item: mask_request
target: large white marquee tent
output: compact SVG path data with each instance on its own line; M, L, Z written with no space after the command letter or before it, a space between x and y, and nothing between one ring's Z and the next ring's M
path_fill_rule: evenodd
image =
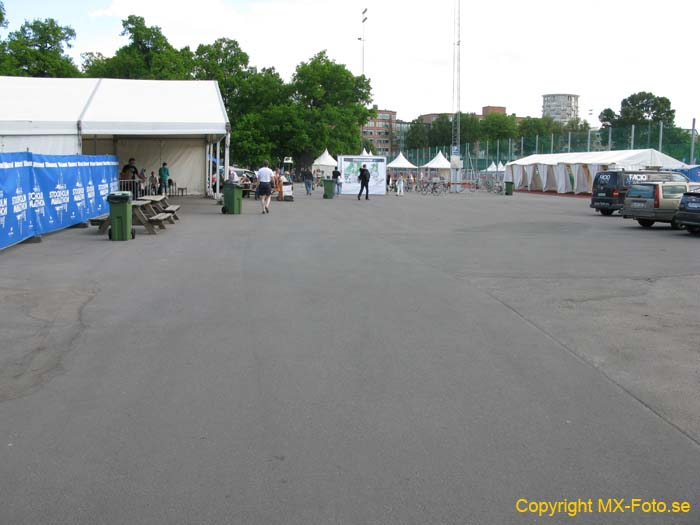
M556 191L560 193L591 193L592 183L596 173L610 168L639 169L653 167L671 169L687 167L684 163L653 149L642 149L640 150L621 150L593 152L531 155L508 163L505 168L505 181L513 181L515 189L524 189L546 191Z
M165 161L169 165L173 179L181 187L188 187L188 193L206 193L211 167L206 155L222 159L227 167L229 161L230 126L217 81L174 81L0 77L0 98L3 110L0 114L0 152L29 151L41 154L115 154L123 166L130 156L136 158L137 167L155 172Z

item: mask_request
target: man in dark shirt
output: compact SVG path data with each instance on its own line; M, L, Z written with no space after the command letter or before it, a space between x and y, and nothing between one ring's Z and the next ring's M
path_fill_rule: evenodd
M369 200L368 194L368 190L369 192L368 186L370 178L370 173L367 169L365 163L360 170L358 178L361 184L360 191L358 195L358 199L359 201L364 188L366 196L366 200Z
M332 178L335 184L336 192L335 190L336 195L340 195L341 194L342 184L341 174L337 166L336 166L332 172ZM340 180L340 185L339 183Z
M313 179L313 175L311 171L310 171L307 166L301 173L303 177L307 196L308 195L311 195Z
M122 169L120 175L120 189L124 191L132 191L133 197L134 200L138 199L140 181L142 178L137 167L135 165L135 158L130 158L128 163Z

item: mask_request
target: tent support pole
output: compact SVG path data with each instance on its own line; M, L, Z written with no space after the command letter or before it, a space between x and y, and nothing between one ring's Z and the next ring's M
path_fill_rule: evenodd
M228 169L230 161L230 132L227 128L227 132L225 140L224 159L224 168L225 174L228 178Z
M207 176L205 187L206 195L209 196L211 195L211 160L210 162L211 156L211 144L207 143L205 159L206 169L206 178Z
M659 144L658 148L659 152L662 152L663 134L663 122L660 122L659 135ZM692 164L692 160L691 158L691 162Z
M220 153L221 147L221 140L218 140L216 146L216 168L217 172L216 185L216 191L215 198L218 199L220 191L220 179L222 175L220 174L221 170L220 168L221 162L221 157Z

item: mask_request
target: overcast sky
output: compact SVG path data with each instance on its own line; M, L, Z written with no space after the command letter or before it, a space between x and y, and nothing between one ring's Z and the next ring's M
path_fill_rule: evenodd
M274 67L288 80L297 65L325 48L331 58L358 74L362 72L361 11L367 7L365 30L365 73L371 80L375 104L381 109L396 109L399 119L410 120L423 113L452 111L453 16L455 0L425 2L390 0L189 0L3 0L11 26L1 34L18 28L24 19L52 17L76 30L78 36L71 51L78 64L81 51L98 51L109 56L127 41L119 35L122 20L132 13L145 17L147 25L159 25L172 45L179 47L209 43L222 36L237 40L255 67ZM634 92L649 91L669 98L676 113L676 125L689 128L693 117L700 117L698 74L698 11L693 2L636 0L590 0L580 3L552 0L493 0L481 2L462 1L461 110L479 113L484 105L506 106L509 113L540 118L543 93L571 93L580 95L580 116L597 127L599 111L609 106L618 112L621 100Z

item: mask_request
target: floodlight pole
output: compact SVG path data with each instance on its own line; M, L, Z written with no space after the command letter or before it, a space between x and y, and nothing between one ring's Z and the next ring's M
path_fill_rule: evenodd
M362 12L362 17L363 17L361 22L362 26L362 37L357 39L362 41L362 74L364 77L365 71L365 23L368 18L366 15L368 9L366 7Z

